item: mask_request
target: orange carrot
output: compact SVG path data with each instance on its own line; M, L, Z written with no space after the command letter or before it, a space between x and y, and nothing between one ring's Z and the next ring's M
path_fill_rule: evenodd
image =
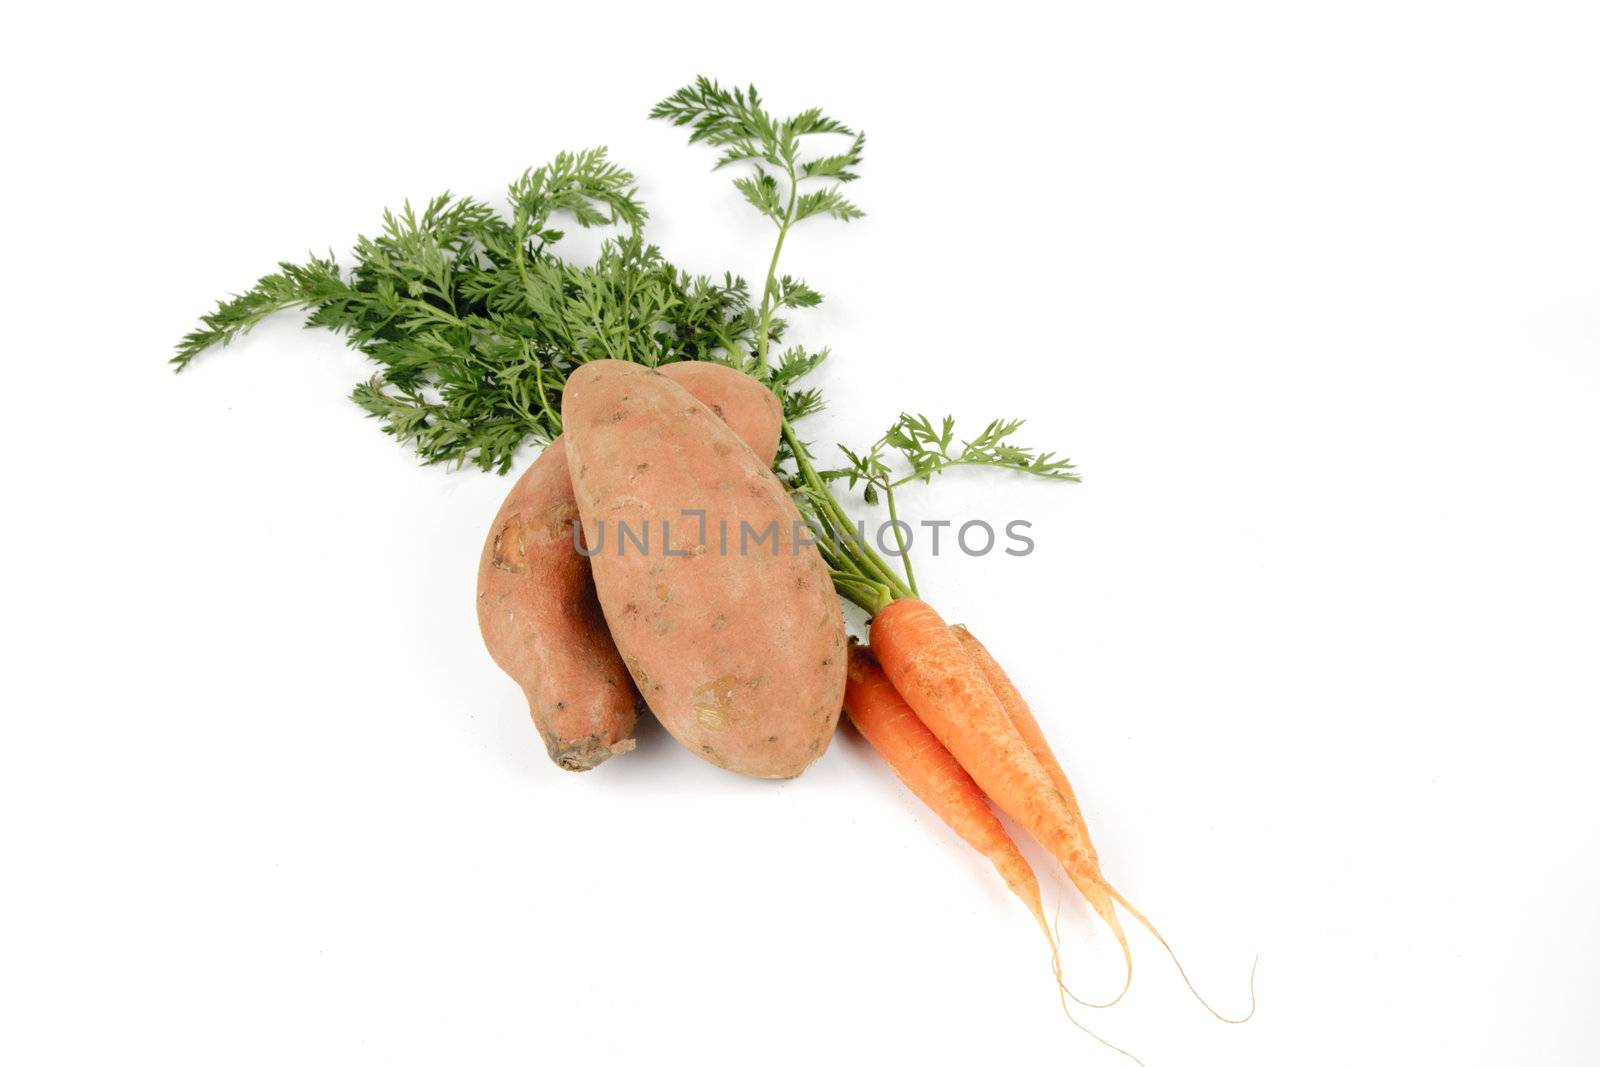
M1023 697L983 644L963 625L951 627L969 655L977 663L985 678L1004 707L1008 717L1030 751L1048 774L1056 789L1069 806L1078 811L1075 794L1060 764L1049 746L1037 721Z
M977 637L960 625L952 628L958 640L979 669L1004 708L1009 719L1030 752L1047 773L1060 796L1082 824L1081 813L1072 788L1029 706L1003 669ZM1223 1021L1233 1023L1246 1021L1255 1013L1254 966L1251 977L1251 1007L1246 1015L1238 1019L1222 1016L1196 990L1171 946L1151 922L1100 875L1096 861L1093 874L1108 894L1153 935L1171 957L1182 979L1196 998L1212 1014ZM1095 855L1090 845L1090 856Z
M932 607L917 599L897 599L877 614L870 625L871 648L889 679L920 718L997 806L1025 829L1062 864L1070 880L1116 936L1127 968L1123 993L1131 981L1131 950L1115 911L1115 899L1099 870L1098 859L1076 804L1066 801L1011 721L1005 707L960 640Z
M1050 945L1058 990L1065 993L1055 939L1043 909L1039 885L1033 870L991 808L987 799L971 776L919 718L866 649L853 644L848 661L843 709L850 720L902 781L958 835L992 863L1013 892L1035 918ZM1137 1058L1099 1036L1078 1021L1062 999L1062 1009L1073 1025L1104 1045L1138 1062Z
M1031 868L991 808L978 785L908 706L867 650L855 645L850 651L843 708L853 724L904 783L955 832L992 863L1015 895L1022 901L1049 937L1051 932L1042 905L1039 884Z

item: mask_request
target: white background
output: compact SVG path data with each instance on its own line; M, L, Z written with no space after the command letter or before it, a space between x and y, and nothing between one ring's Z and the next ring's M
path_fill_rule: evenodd
M714 770L647 725L636 752L581 777L548 764L518 692L481 650L472 608L479 542L509 480L420 467L344 398L369 369L337 339L284 318L173 378L169 347L215 299L309 249L345 251L384 207L449 189L487 197L560 148L604 143L641 174L655 241L693 270L762 270L769 234L683 133L644 118L650 104L699 72L759 83L776 109L821 105L869 132L860 223L797 230L785 263L829 296L793 336L833 346L829 411L803 427L813 441L866 442L901 409L1028 417L1028 439L1071 454L1086 477L1077 487L964 475L904 500L917 515L1032 519L1039 550L1027 559L920 558L924 594L984 635L1034 702L1082 797L1109 877L1155 917L1224 1011L1242 1009L1249 961L1261 953L1257 1020L1228 1028L1204 1015L1145 936L1132 995L1093 1023L1152 1064L1589 1063L1597 1045L1600 789L1593 774L1600 648L1600 29L1590 4L1067 5L1044 12L992 2L961 10L698 3L557 15L537 4L126 8L13 11L4 41L7 567L0 785L0 1058L12 1063L608 1063L1117 1062L1060 1018L1041 941L1001 883L848 732L798 781L759 783ZM1115 954L1070 894L1062 909L1071 976L1089 993L1116 987Z

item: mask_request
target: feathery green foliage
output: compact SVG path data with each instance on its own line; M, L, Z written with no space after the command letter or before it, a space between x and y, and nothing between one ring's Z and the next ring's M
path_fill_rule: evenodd
M306 325L335 331L379 366L375 374L353 390L352 399L427 463L468 463L505 473L523 442L551 440L560 430L560 395L568 373L585 361L612 357L653 366L684 359L718 359L746 367L762 315L752 306L747 283L729 273L719 280L680 272L641 237L646 211L637 198L634 176L608 160L604 148L561 155L510 184L507 215L473 199L442 194L417 212L408 202L399 212L385 212L380 234L356 241L353 269L343 274L332 256L283 265L244 293L223 301L180 344L172 361L180 371L207 348L230 343L268 316L292 308L309 310ZM606 241L593 265L564 263L552 250L564 235L554 221L564 215L580 226L619 226L624 232ZM793 384L816 362L792 365L773 382L793 418L816 408L821 398ZM789 283L784 307L811 307L817 300L801 285ZM771 320L771 336L782 336L782 320Z
M821 303L821 295L797 279L776 272L786 235L794 224L812 216L825 215L847 222L865 214L842 194L843 184L856 180L866 136L812 108L781 120L765 109L756 87L726 89L704 75L658 103L650 115L690 129L689 141L722 149L714 168L741 163L752 163L751 171L732 180L735 187L747 201L776 226L777 236L760 301L755 359L756 373L761 376L767 367L770 326L774 309L809 307ZM848 138L848 147L834 154L805 156L802 151L820 134Z
M903 413L869 449L858 452L843 445L838 446L849 461L848 466L818 472L825 481L846 480L852 489L861 484L866 503L877 504L880 491L886 494L912 481L930 482L933 476L956 467L975 466L1014 471L1054 480L1080 481L1070 460L1012 443L1009 438L1024 425L1023 420L992 419L974 439L957 441L954 418L946 415L937 426L927 416ZM905 470L895 468L887 456L897 452L904 462Z

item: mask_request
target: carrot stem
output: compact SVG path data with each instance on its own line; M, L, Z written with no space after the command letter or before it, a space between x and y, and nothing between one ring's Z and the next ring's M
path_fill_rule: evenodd
M838 561L872 584L886 586L891 599L910 598L914 593L863 539L856 537L855 525L832 494L812 463L808 452L786 419L781 430L796 463L802 482L809 494L817 518L825 527L824 536L834 547ZM874 615L886 605L881 597L861 597L859 588L852 583L841 584L836 581L835 585L841 596Z
M900 558L906 577L909 590L914 597L918 595L917 588L907 544L901 531L892 488L886 488L884 494L891 525L899 550Z

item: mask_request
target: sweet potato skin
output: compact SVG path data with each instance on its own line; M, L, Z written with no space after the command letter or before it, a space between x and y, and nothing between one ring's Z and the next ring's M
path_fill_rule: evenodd
M676 740L717 766L759 778L796 776L826 749L840 714L847 657L842 611L825 566L785 489L762 459L679 385L641 366L597 360L570 376L562 398L568 460L600 602L618 650L651 710ZM775 538L740 550L742 523L757 533L775 526ZM649 550L618 539L623 526L648 533ZM670 553L663 541L663 521L671 525ZM705 537L691 513L705 511ZM719 533L725 522L728 535L726 550Z
M632 747L639 695L609 633L597 599L589 562L575 547L573 525L578 518L563 438L555 439L516 482L495 517L480 558L476 603L481 634L494 662L524 689L534 722L552 760L563 769L583 772ZM781 405L769 390L737 371L715 364L686 362L664 366L660 373L680 383L724 418L769 467L775 453L782 420Z
M776 455L783 419L782 405L774 394L764 387L750 388L757 383L749 377L721 364L699 361L682 361L657 368L660 374L684 388L696 399L712 410L762 461L764 467L770 468Z

